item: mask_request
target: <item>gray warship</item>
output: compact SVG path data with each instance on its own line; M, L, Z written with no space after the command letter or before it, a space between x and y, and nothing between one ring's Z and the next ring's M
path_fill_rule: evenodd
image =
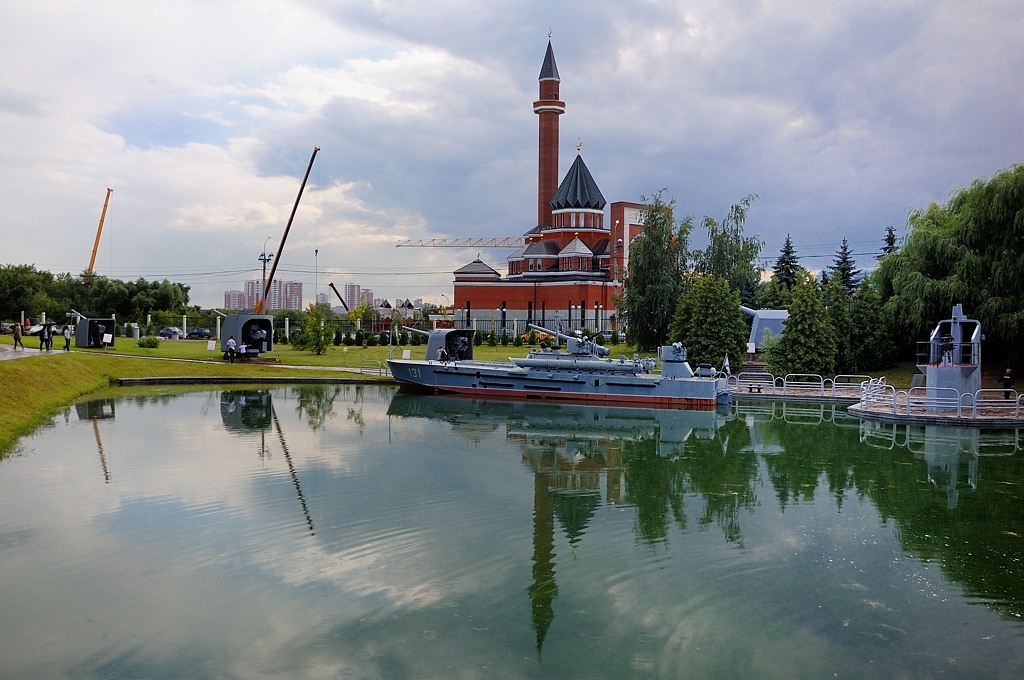
M694 371L687 361L686 349L679 343L659 348L658 359L633 357L609 358L610 350L586 337L573 336L531 324L530 328L565 342L566 348L542 346L508 362L474 360L473 354L474 329L436 329L430 332L408 327L404 330L427 337L426 360L388 359L391 374L402 389L523 400L556 401L641 407L707 410L731 401L732 389L714 367L702 363Z

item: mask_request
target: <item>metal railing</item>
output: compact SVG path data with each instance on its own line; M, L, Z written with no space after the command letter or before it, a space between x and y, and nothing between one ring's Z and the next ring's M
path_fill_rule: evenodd
M897 390L886 383L884 378L869 380L861 384L861 404L875 410L882 410L897 415L911 416L917 413L953 415L959 418L981 418L986 417L1021 418L1024 395L1013 391L1010 399L1003 399L1004 390L999 388L981 389L973 393L960 393L954 388L913 387L908 390Z

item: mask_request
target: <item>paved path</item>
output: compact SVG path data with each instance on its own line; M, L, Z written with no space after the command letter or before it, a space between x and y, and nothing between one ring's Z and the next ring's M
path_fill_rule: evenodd
M29 357L35 357L59 354L63 350L56 349L49 351L41 351L35 347L27 347L23 350L19 348L15 350L12 346L0 345L0 360L6 360Z

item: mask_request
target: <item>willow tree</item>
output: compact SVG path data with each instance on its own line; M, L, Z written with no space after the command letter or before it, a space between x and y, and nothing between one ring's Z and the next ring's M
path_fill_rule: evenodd
M906 346L926 337L937 321L948 317L953 306L962 302L966 314L981 321L991 348L1017 360L1024 358L1024 198L1024 166L1015 166L986 181L977 180L969 188L957 191L946 205L932 204L911 214L909 220L910 231L899 250L881 259L877 273L887 319L900 333L900 342Z
M750 237L744 236L744 226L749 208L758 196L751 194L732 206L721 223L708 215L703 218L702 225L707 232L709 244L704 250L695 250L691 255L694 271L699 274L716 276L726 280L731 288L739 291L743 301L752 300L758 285L761 271L756 262L765 243L756 236Z
M626 338L629 343L642 350L654 350L667 339L670 324L682 287L682 274L685 267L688 240L693 221L687 216L676 229L674 218L675 200L666 202L658 191L642 209L642 231L629 245L629 258L622 296L618 309L626 324Z

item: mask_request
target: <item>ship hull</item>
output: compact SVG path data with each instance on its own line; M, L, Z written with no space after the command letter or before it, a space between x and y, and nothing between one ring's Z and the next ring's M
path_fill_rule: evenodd
M392 375L402 389L506 399L556 401L637 407L706 410L714 409L716 405L730 402L731 392L722 378L674 378L648 374L613 372L591 372L579 370L540 369L496 362L471 361L450 363L418 360L393 360L387 361Z

